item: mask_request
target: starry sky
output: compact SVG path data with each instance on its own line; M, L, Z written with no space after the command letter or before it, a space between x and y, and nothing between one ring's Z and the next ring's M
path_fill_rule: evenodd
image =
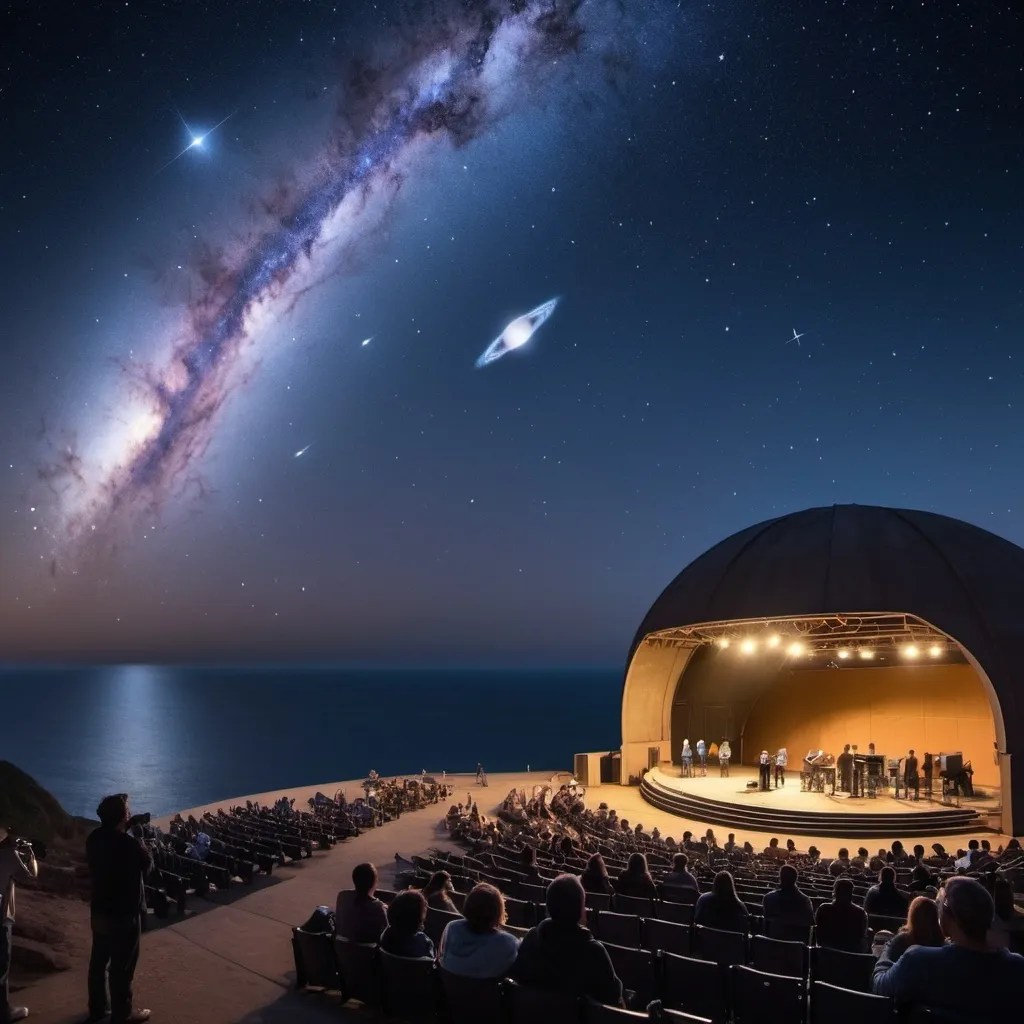
M1022 15L1010 3L960 4L649 0L470 0L213 4L130 2L8 6L4 19L0 233L5 271L0 286L0 657L111 660L311 659L384 664L620 664L646 607L681 568L713 543L753 522L810 506L849 501L938 510L1024 543L1024 408ZM555 297L558 308L525 345L478 369L475 362L511 321Z

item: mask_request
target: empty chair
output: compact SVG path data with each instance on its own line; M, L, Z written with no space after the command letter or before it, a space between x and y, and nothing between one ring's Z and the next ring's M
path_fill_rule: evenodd
M871 981L876 959L872 954L850 953L826 947L816 946L810 950L810 964L811 976L814 981L821 981L837 986L861 992L871 992Z
M481 1024L492 1021L501 1021L503 1012L503 981L499 979L483 979L464 977L439 968L438 973L441 983L447 1024Z
M890 1024L894 1019L894 1010L892 1000L886 997L856 991L819 981L814 981L811 992L811 1024Z
M530 928L535 922L534 904L525 901L516 899L506 899L505 903L507 923L520 928Z
M340 937L335 937L334 944L340 979L342 992L345 999L356 999L369 1005L376 1005L379 1001L378 951L376 944L356 943Z
M611 907L612 896L606 893L587 892L586 897L586 907L595 911L609 911Z
M390 903L398 893L392 890L382 889L378 888L374 892L375 897L386 904Z
M643 922L642 932L643 948L652 951L666 951L685 956L691 954L691 926L647 917Z
M640 918L636 916L609 912L600 912L597 916L597 937L602 941L625 947L639 948L641 935Z
M462 919L461 915L434 908L428 908L424 927L424 931L433 942L436 948L440 947L441 938L448 923Z
M379 954L379 965L382 995L382 1005L386 1015L406 1019L426 1019L436 1015L438 990L435 962L432 958L411 958L395 956L382 950Z
M664 900L655 905L658 918L668 921L689 925L693 923L694 915L694 904L678 903Z
M716 929L705 926L696 925L694 948L699 957L716 962L722 966L728 966L746 963L748 936L743 933Z
M583 1004L582 1024L626 1024L631 1021L635 1024L649 1020L648 1013L609 1006L587 999Z
M738 1024L804 1024L806 1007L806 990L802 979L763 972L744 965L734 965L731 969L731 986L733 1021Z
M616 974L623 984L624 989L632 990L635 994L634 1005L645 1007L657 994L657 982L654 956L650 951L625 947L606 942L602 938L602 943L608 952Z
M292 929L292 940L296 977L296 985L300 988L309 985L331 989L341 988L337 962L334 951L333 936L328 933L311 933L297 927Z
M503 926L503 930L514 936L521 941L528 933L530 929L523 927L516 927L507 924Z
M653 916L652 900L645 898L641 898L618 894L612 896L612 908L617 913L634 915L638 917L644 917Z
M712 962L662 952L663 984L663 1002L668 1007L709 1020L714 1024L725 1024L727 1013L721 970L718 965Z
M785 941L756 934L751 940L752 964L758 971L807 979L809 965L809 949L803 942Z
M546 886L542 886L525 883L520 883L518 887L519 893L519 898L528 902L544 904L546 900Z
M575 1024L579 1017L579 999L562 993L555 993L524 986L512 981L506 981L506 997L508 1008L508 1024L563 1024Z

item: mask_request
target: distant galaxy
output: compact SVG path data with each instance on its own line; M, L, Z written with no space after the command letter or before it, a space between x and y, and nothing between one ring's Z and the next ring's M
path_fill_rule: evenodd
M519 317L509 323L500 336L492 342L476 361L476 367L480 368L496 361L508 353L525 345L543 324L553 313L559 301L557 297L542 304L530 312Z
M423 144L437 137L461 146L485 133L527 96L526 84L541 85L544 73L576 50L583 31L578 16L583 0L489 0L475 5L450 5L450 13L425 26L415 38L400 39L402 49L370 73L362 66L354 69L344 97L345 117L312 176L309 188L287 205L273 228L202 270L203 293L191 300L187 323L166 362L130 363L126 370L127 393L101 460L91 460L74 444L58 440L39 475L57 497L61 519L52 535L114 547L116 534L143 515L157 514L169 496L191 486L202 491L197 460L211 444L224 404L246 374L243 356L278 313L291 307L324 271L319 262L373 230L391 204L404 178L414 172ZM553 301L511 324L487 361L526 342L555 306ZM196 133L175 160L206 138Z

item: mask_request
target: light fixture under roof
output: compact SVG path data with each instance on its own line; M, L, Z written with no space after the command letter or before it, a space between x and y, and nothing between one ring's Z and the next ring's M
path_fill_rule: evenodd
M725 649L730 646L730 640L725 637L718 639L717 643L720 648Z
M840 648L837 652L838 657L841 659L848 659L850 654L849 648Z
M805 648L803 644L799 642L795 642L789 645L788 651L789 655L796 657L805 654Z
M746 654L753 653L756 648L756 644L752 639L747 639L742 642L741 647L742 652Z
M872 648L865 647L860 649L858 653L860 658L866 660L874 659L875 653Z
M904 656L910 659L918 658L919 651L915 644L911 644L903 647L902 652Z
M936 658L941 656L942 652L942 648L937 645L933 645L929 650L929 654L932 658Z
M774 648L778 646L780 642L780 638L777 634L773 634L767 638L767 646L770 648Z

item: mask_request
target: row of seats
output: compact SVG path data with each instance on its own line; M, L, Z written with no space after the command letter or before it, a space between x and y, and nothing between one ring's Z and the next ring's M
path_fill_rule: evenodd
M509 980L467 979L444 970L431 959L398 958L375 947L293 928L297 984L341 991L344 1000L354 999L389 1016L426 1021L441 1016L450 1024L481 1024L492 1021L525 1024L581 1021L591 1023L646 1019L648 1014L626 1011L525 988ZM723 966L711 962L670 954L627 949L605 944L625 988L634 994L633 1005L643 1007L660 1001L667 1020L729 1024L889 1024L896 1019L891 1000L846 988L816 978L807 985L802 978L781 975L742 965Z

